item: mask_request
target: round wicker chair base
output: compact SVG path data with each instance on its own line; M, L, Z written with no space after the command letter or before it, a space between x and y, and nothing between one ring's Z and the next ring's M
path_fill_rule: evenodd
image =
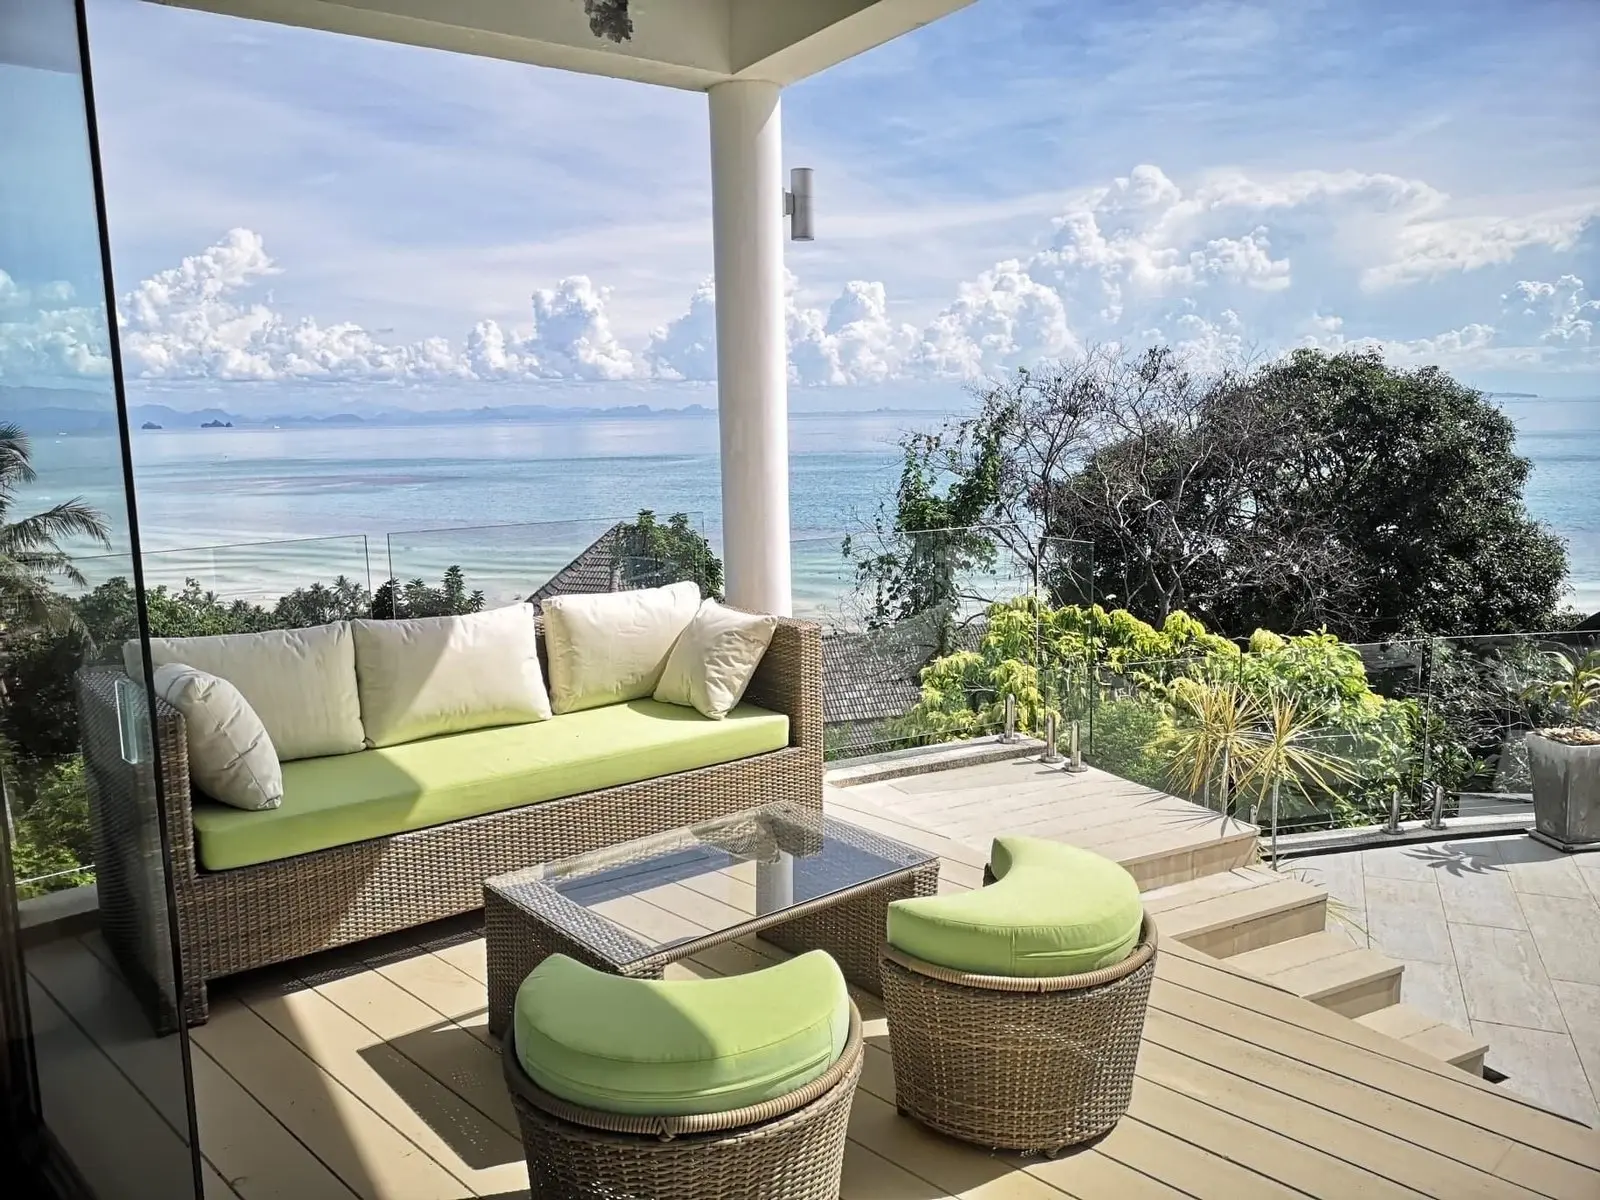
M521 1076L522 1088L512 1090L529 1173L530 1194L538 1200L800 1200L838 1200L851 1104L863 1063L858 1016L838 1081L809 1103L767 1121L716 1132L677 1135L669 1139L638 1132L611 1132L562 1119L519 1094L532 1083Z
M1048 1153L1095 1138L1109 1131L1128 1109L1155 963L1153 951L1138 968L1110 982L1093 987L1037 991L1001 990L955 983L911 970L885 953L880 962L891 1044L897 1106L901 1112L946 1135L984 1148Z

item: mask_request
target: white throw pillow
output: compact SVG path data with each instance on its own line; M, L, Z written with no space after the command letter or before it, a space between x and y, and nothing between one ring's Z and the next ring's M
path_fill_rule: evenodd
M519 603L505 608L467 615L381 621L352 621L362 720L369 745L389 746L436 735L550 719L552 713L538 659L536 624L531 606Z
M265 726L236 687L227 680L181 663L166 663L154 669L154 692L178 709L184 716L190 775L207 795L232 807L249 810L274 809L280 805L283 793L281 766Z
M652 696L672 647L694 616L700 602L698 584L688 581L666 587L589 595L555 596L542 601L549 666L551 702L555 713L565 713Z
M365 749L356 677L353 638L347 621L311 628L190 638L150 639L152 666L180 662L225 679L235 686L263 723L281 761L350 753ZM142 678L139 643L131 640L124 647L124 664L133 678Z
M707 598L673 648L653 697L659 701L693 707L706 717L722 720L740 701L773 636L778 621L774 616L750 614L721 605Z

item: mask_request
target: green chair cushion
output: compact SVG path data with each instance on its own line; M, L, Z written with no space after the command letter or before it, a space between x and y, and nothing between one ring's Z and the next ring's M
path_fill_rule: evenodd
M661 981L628 978L602 973L560 954L545 959L523 982L516 997L513 1024L516 1054L528 1076L548 1093L587 1108L628 1115L677 1116L726 1112L786 1095L827 1072L843 1051L850 1026L850 1003L845 981L835 961L823 951L811 951L765 970L724 978Z
M1138 942L1143 913L1137 883L1122 866L1090 851L1048 840L1012 835L995 839L990 864L996 883L966 892L895 901L890 904L886 935L891 945L921 960L968 973L1033 978L1080 974L1110 966L1127 957Z
M692 709L646 699L561 715L547 721L477 730L349 754L283 763L283 800L276 810L243 811L208 801L196 801L194 819L200 863L211 871L236 868L726 762L783 748L789 741L788 717L744 703L721 721L707 719Z

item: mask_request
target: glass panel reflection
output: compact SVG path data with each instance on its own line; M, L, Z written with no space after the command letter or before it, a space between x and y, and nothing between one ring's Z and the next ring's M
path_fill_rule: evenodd
M93 714L82 703L79 669L105 655L108 628L138 637L133 564L136 548L111 355L101 237L76 11L72 0L0 0L0 380L0 757L12 842L25 985L6 1017L31 1025L42 1120L86 1183L101 1197L180 1198L197 1194L186 1035L158 1036L149 1015L175 1005L167 890L145 687L118 685ZM84 563L93 557L100 578L124 580L113 605L87 605ZM77 461L70 484L57 467Z

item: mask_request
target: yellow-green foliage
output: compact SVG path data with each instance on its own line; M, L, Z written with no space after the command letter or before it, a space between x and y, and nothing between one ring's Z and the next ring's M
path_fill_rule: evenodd
M1124 610L1077 606L1051 608L1026 597L989 606L985 631L976 649L956 652L934 661L923 672L921 701L901 723L904 734L951 738L993 730L1002 722L1005 695L1016 696L1019 729L1040 732L1049 711L1063 717L1085 715L1090 679L1096 679L1097 704L1119 695L1160 707L1164 718L1192 707L1190 693L1203 685L1231 685L1265 705L1275 696L1292 697L1302 712L1310 713L1347 735L1359 735L1385 721L1387 702L1370 689L1360 654L1331 635L1320 633L1286 637L1261 629L1242 648L1181 611L1171 614L1159 629ZM1148 727L1171 723L1150 719Z

